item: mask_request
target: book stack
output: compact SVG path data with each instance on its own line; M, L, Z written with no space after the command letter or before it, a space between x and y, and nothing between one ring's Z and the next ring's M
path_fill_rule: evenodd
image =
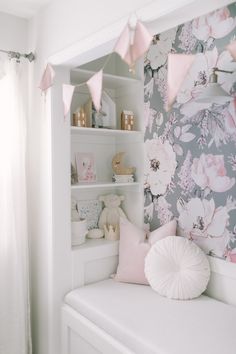
M113 177L113 182L118 183L133 183L134 181L134 176L133 174L127 175L120 175L114 174Z

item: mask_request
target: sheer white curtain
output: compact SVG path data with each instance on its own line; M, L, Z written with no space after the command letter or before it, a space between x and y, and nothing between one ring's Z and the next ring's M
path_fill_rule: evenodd
M23 104L21 76L21 66L14 61L10 61L6 58L1 58L0 63L0 354L27 354L31 353L30 319L29 302L29 280L27 218L26 177L26 118L24 113Z

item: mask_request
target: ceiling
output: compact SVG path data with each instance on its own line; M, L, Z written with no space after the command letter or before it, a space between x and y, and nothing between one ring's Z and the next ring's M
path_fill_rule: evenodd
M9 14L24 18L30 18L37 13L38 10L45 5L51 1L52 0L0 0L0 12L8 13Z

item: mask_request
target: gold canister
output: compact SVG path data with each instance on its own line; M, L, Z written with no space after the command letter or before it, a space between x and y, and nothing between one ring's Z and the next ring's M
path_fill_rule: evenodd
M85 127L86 125L86 117L83 109L82 109L78 112L73 113L73 126L80 127Z

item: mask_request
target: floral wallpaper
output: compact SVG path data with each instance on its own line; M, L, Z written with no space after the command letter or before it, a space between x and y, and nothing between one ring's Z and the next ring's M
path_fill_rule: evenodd
M178 233L184 235L198 244L207 254L236 263L236 112L236 63L226 49L226 45L236 38L236 3L155 36L149 51L145 59L145 85L144 89L145 109L145 183L144 187L145 199L145 223L149 224L151 230L163 224L176 217L178 221ZM167 56L169 52L178 53L192 53L197 54L196 59L189 72L170 112L166 113L164 107L166 100ZM234 71L234 74L219 73L218 80L224 90L232 96L231 101L223 99L212 103L199 103L194 101L207 84L212 70L216 66L221 69Z

